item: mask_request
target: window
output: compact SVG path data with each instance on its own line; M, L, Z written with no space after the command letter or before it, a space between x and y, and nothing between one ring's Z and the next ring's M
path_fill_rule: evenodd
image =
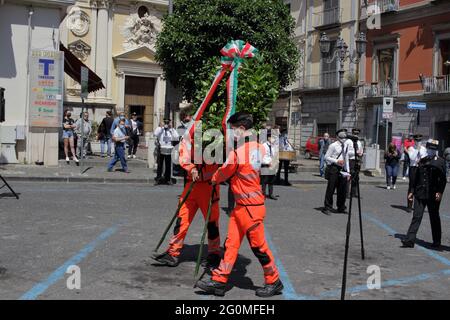
M449 75L450 73L450 39L445 39L447 40L441 40L440 43L440 57L439 70L440 74L438 75Z
M328 133L331 137L336 131L336 124L334 123L322 123L317 125L318 132L318 136L322 137L326 133Z
M145 16L145 14L149 14L148 8L145 6L140 6L138 9L138 16L141 18Z
M394 72L395 52L395 48L387 48L385 49L379 49L377 52L378 70L378 77L377 82L387 82L394 79Z
M328 59L332 58L336 49L336 41L332 41L330 48L330 54L322 59L321 60L321 82L320 86L323 88L338 88L338 72L337 58L329 63Z

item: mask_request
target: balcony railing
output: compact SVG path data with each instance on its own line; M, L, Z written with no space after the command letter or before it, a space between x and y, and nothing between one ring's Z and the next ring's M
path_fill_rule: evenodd
M450 75L446 75L444 76L439 76L424 78L423 81L424 93L427 94L448 93L450 93Z
M321 12L315 14L314 24L313 27L317 28L330 25L339 24L341 21L341 10L339 7L335 7L337 8L328 9Z
M303 83L303 89L334 89L339 87L339 83L338 72L336 71L332 71L330 72L325 72L321 74L309 75L305 75L305 77Z
M400 6L400 0L373 0L368 2L366 7L365 1L366 2L365 0L361 0L361 10L362 8L361 16L363 19L374 14L381 14L389 12L395 12L399 10Z
M398 82L395 80L391 80L389 81L379 82L377 83L365 84L359 88L359 98L381 97L398 96Z

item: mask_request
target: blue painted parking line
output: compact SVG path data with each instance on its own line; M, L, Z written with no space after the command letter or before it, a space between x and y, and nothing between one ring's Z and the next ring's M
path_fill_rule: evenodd
M437 260L447 266L450 266L450 260L424 247L416 245L417 249L421 250L431 257ZM381 221L366 213L363 214L364 219L366 219L374 223L391 234L398 234L398 232L393 229L392 228Z
M437 272L420 274L416 276L406 277L401 278L397 279L388 280L381 283L381 290L388 287L392 287L411 284L426 281L437 278L442 276L446 276L450 275L450 269L445 269L447 270L442 270ZM356 287L348 288L346 291L351 294L359 293L367 291L378 291L375 289L369 289L367 285L354 286ZM326 298L327 297L331 297L340 296L342 290L338 289L339 290L334 290L321 293L320 297Z
M59 267L44 280L38 283L26 293L22 295L19 299L22 300L33 300L43 293L51 286L59 280L64 277L66 271L69 266L78 264L91 253L91 252L108 238L116 232L122 223L120 223L103 232L95 239L87 245L76 254Z
M283 295L286 300L308 300L315 299L314 297L298 295L297 294L285 268L280 259L275 246L271 239L266 227L265 232L266 240L271 250L275 260L276 265L278 269L280 278L284 286Z

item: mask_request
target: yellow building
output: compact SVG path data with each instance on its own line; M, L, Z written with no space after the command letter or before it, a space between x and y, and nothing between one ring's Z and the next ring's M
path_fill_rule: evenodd
M61 25L61 41L67 48L101 78L106 88L90 94L85 102L92 119L97 122L101 121L107 110L112 110L116 113L124 111L127 115L135 111L144 124L144 131L149 132L162 121L166 100L166 83L162 77L163 69L155 62L155 43L157 34L162 30L162 18L168 7L168 1L160 0L133 1L127 0L79 0L70 10L67 16ZM72 79L66 76L65 85L64 109L71 109L76 119L81 111L80 85Z
M359 32L360 0L285 0L296 22L295 35L301 55L300 67L298 73L298 80L284 91L275 105L271 117L271 123L284 124L289 131L290 138L297 147L303 147L310 136L321 135L327 131L333 136L337 127L339 96L339 59L322 58L319 41L322 33L326 32L328 38L335 41L340 35L349 47L349 54L355 54L355 41ZM356 100L356 96L359 77L357 64L351 63L349 58L345 64L344 87L343 128L355 128L359 123ZM334 41L330 49L334 52L335 46Z

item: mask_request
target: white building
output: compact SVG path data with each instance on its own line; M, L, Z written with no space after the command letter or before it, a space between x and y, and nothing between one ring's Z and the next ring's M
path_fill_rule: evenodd
M30 127L29 107L30 103L29 99L30 61L29 56L32 50L39 50L58 51L60 39L59 32L59 26L65 15L67 7L75 3L71 0L0 0L0 41L1 45L0 66L0 87L5 88L6 111L5 113L6 121L0 125L0 136L2 143L0 162L18 163L32 163L43 158L44 128ZM46 128L45 139L45 157L44 161L46 165L57 165L59 128Z

